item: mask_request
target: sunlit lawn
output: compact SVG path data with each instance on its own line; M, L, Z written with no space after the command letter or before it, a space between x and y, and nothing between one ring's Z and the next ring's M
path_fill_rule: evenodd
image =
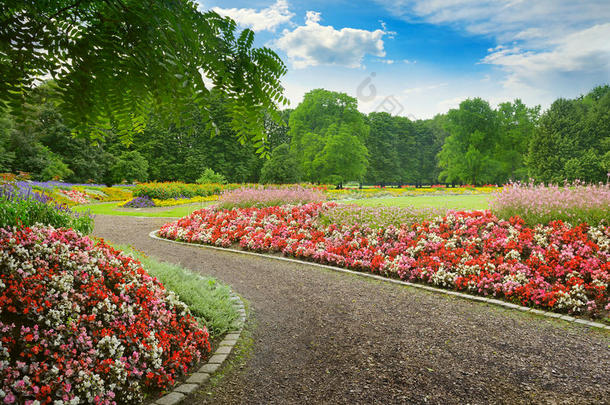
M90 211L93 215L105 215L128 216L162 217L182 217L190 214L194 211L209 205L213 202L206 202L189 205L170 207L163 209L155 208L153 209L117 208L118 202L107 203L75 206L71 210L82 212Z
M481 210L488 209L488 200L493 196L489 194L478 194L474 195L441 195L419 196L388 197L363 199L349 201L352 203L364 206L390 206L405 207L410 206L418 208L425 207L430 207L454 209Z

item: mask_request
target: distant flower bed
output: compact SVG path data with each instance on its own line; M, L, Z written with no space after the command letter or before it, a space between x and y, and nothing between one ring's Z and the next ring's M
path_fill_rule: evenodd
M311 203L300 206L291 205L227 210L203 209L177 221L166 224L160 230L160 237L189 242L225 246L238 244L244 249L262 252L280 252L285 255L348 268L376 273L411 281L427 283L446 288L502 298L515 303L558 311L596 316L610 309L610 227L569 226L557 220L546 226L526 227L521 219L501 220L488 211L451 212L445 216L406 225L377 227L351 220L329 224L319 219L325 217L335 218L333 211L341 207L333 203Z
M490 209L498 216L508 218L519 215L528 225L545 224L555 220L560 220L575 225L582 223L610 225L610 185L599 184L595 185L587 185L578 183L561 186L526 184L516 183L507 186L490 201Z
M205 202L214 201L218 200L219 196L217 195L212 195L204 197L200 196L191 198L177 198L165 200L153 199L155 206L160 207L166 207L179 205L190 204Z
M355 204L347 205L341 204L330 208L320 213L320 224L325 225L329 225L334 224L338 225L357 226L373 228L382 228L391 225L398 227L405 224L410 224L427 220L431 220L439 216L444 216L448 210L440 208L430 208L426 207L422 208L404 207L370 207L354 205Z
M304 204L316 201L322 201L326 199L322 191L296 186L291 188L274 188L266 187L244 188L224 192L219 199L218 206L223 209L251 207L277 206L287 204Z
M87 199L87 194L81 191L75 190L74 189L68 190L59 189L58 192L59 193L65 196L71 201L77 204L86 204L90 202L88 198Z
M377 187L357 189L351 189L327 190L326 194L329 200L350 199L357 199L381 197L401 197L427 195L443 195L466 194L489 194L501 190L501 188L494 185L487 185L479 187L468 186L447 187L444 185L432 185L434 186L424 187L402 186L397 188L383 187Z
M166 389L210 352L207 331L199 327L186 306L156 280L148 275L138 262L121 254L101 241L96 243L72 230L37 227L0 230L0 397L3 403L35 404L52 403L139 404L149 395Z
M154 207L156 206L153 200L150 198L146 196L141 196L143 197L136 197L132 199L125 202L119 204L120 207L133 208L145 208Z
M138 184L134 190L134 196L139 197L147 197L151 199L157 199L166 200L174 198L192 198L198 196L208 196L218 194L222 191L231 187L231 185L213 184L190 184L178 182L163 182L161 183L146 183Z

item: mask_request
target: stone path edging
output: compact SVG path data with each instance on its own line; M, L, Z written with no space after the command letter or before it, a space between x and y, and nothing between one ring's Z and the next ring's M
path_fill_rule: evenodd
M276 256L248 251L201 244L182 242L159 237L158 230L149 233L149 237L166 242L229 252L268 258L295 263L304 264L327 269L338 272L346 273L387 282L421 289L452 296L463 298L468 300L481 302L506 308L562 320L587 326L601 329L610 330L610 325L606 325L598 322L593 322L563 314L535 309L514 304L496 299L477 296L415 283L399 280L368 273L351 270L334 266L327 265L280 256Z
M221 342L212 356L197 371L193 373L181 384L174 387L172 391L148 404L150 405L176 405L186 399L189 394L197 389L209 379L210 375L217 371L217 370L227 358L236 344L243 329L246 318L246 314L243 302L238 295L232 292L230 300L234 301L233 305L237 308L239 315L239 328L229 331Z

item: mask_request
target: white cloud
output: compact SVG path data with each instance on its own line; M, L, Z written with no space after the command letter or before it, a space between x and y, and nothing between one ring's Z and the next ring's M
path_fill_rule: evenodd
M448 83L436 83L438 84L434 84L425 86L421 86L404 89L403 92L405 94L416 94L433 90L435 90L448 85Z
M276 27L289 22L295 14L290 12L287 0L277 0L274 4L266 8L258 10L250 8L236 8L224 9L216 6L212 10L223 16L229 16L237 22L240 26L250 28L254 31L265 31L263 30L275 31Z
M424 21L429 23L451 25L473 34L481 34L495 36L501 43L517 39L535 40L543 38L548 41L559 35L576 31L610 21L610 2L603 0L517 0L510 1L490 0L376 0L396 15L408 20Z
M593 86L610 80L610 23L591 27L568 35L556 40L557 44L549 49L541 51L535 51L524 49L518 47L508 48L503 47L492 50L482 62L498 66L508 74L504 83L505 87L551 88L555 86L563 86L572 85L576 83L583 87L580 91L584 91Z
M495 39L497 46L487 50L489 54L480 62L498 67L504 75L500 80L508 94L536 100L545 104L559 96L576 96L599 84L610 82L610 2L606 0L516 0L509 1L491 0L377 0L395 15L407 20L450 26L471 35L483 35Z
M365 54L381 57L385 56L383 37L387 32L380 29L372 31L350 28L343 28L338 30L331 26L320 25L321 17L320 12L308 11L306 17L305 25L297 27L293 30L284 30L280 38L275 41L274 45L287 54L289 60L294 68L304 68L309 66L326 65L336 65L354 68L360 67Z

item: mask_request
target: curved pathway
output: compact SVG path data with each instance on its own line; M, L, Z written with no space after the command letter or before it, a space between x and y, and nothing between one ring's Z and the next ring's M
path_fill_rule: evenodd
M97 216L94 234L112 242L130 244L150 255L220 279L231 285L251 303L250 314L256 326L250 326L253 345L251 355L236 367L232 367L220 380L189 399L189 403L381 403L438 403L505 404L532 403L599 404L610 403L610 334L582 326L415 289L297 264L167 243L149 238L148 233L160 227L167 219L154 218Z

